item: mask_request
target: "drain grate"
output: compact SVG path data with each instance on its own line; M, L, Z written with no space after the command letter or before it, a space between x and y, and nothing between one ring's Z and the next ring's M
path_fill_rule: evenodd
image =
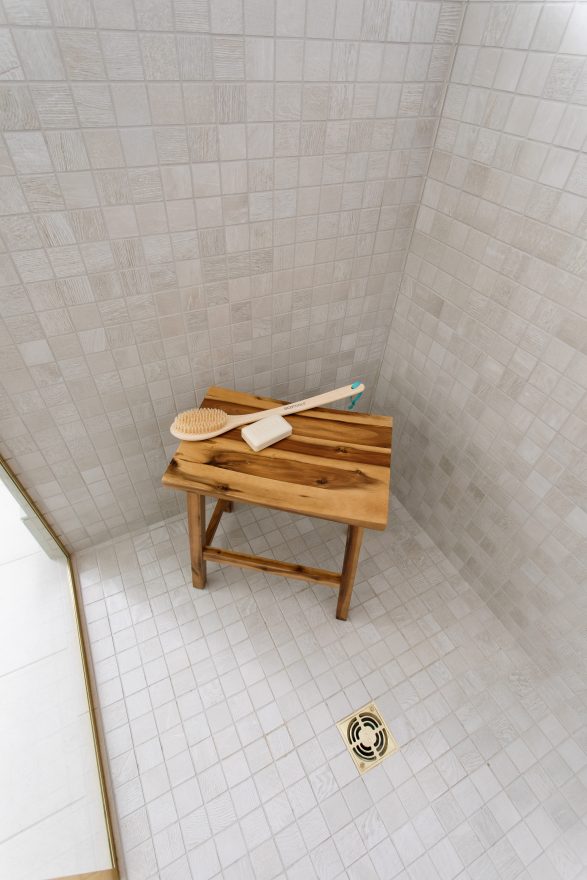
M398 750L399 746L388 728L374 703L370 703L337 723L338 728L352 757L355 764L362 774L383 761L388 756Z

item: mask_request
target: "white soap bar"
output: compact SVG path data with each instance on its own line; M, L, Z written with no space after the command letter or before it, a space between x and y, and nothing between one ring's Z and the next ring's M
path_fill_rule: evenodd
M289 436L292 432L292 427L282 416L273 416L264 418L242 428L241 435L244 440L253 450L257 452Z

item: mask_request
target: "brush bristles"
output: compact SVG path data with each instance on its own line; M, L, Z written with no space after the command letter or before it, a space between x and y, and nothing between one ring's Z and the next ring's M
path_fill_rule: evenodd
M228 416L225 412L219 409L211 408L196 408L179 413L176 417L171 428L185 434L205 434L220 430L226 425Z

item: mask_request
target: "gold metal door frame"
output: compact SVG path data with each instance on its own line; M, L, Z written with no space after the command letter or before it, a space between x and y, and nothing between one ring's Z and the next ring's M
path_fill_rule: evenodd
M68 880L119 880L119 872L114 830L114 826L106 773L102 752L98 721L94 701L94 689L88 651L86 644L77 582L71 554L50 525L40 510L1 455L0 456L0 466L9 480L62 552L66 561L71 595L81 659L84 684L89 711L90 722L104 815L112 867L98 871L69 876Z

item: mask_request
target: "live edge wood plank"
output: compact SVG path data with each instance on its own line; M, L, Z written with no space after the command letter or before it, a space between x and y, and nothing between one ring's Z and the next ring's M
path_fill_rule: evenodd
M287 416L295 430L292 436L259 453L253 453L241 438L239 431L232 431L208 441L180 443L163 479L164 484L174 488L208 495L227 500L236 500L368 528L383 529L387 524L390 474L392 422L389 417L322 409ZM213 386L207 393L202 405L220 408L231 414L270 408L280 402Z
M206 546L203 552L204 559L213 562L258 570L295 579L323 584L335 588L340 587L340 574L330 571L276 560L268 558L230 551L223 548L210 547Z
M170 464L163 480L164 484L176 488L225 499L254 504L304 515L381 530L387 526L388 486L380 483L380 492L375 491L367 499L359 493L346 492L328 493L319 487L277 483L269 477L265 478L234 472L225 472L213 466L195 463L185 459L179 451Z

